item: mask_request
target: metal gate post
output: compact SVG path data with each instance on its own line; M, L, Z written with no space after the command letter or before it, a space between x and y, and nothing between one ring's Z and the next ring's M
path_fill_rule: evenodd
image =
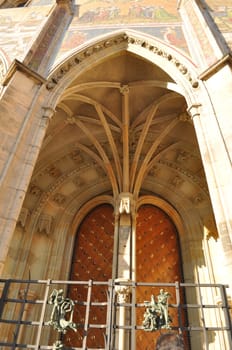
M12 280L7 280L3 281L4 283L4 285L1 298L0 299L0 318L1 320L2 316L4 308L5 299L7 298L8 293L11 281ZM0 281L1 283L1 279Z
M49 290L51 283L51 279L47 280L47 283L45 288L45 292L44 296L42 309L39 324L38 331L37 335L36 340L35 350L38 350L40 346L40 341L42 330L44 319L47 303L48 298Z
M106 328L106 342L105 346L106 350L110 350L111 346L112 335L113 329L113 309L114 305L113 294L113 285L112 280L109 280L108 283L108 290L107 299L108 297L107 306Z
M230 313L230 309L228 303L226 290L226 286L221 284L220 289L222 300L222 307L224 312L226 325L226 328L228 328L228 338L231 350L232 348L232 325Z

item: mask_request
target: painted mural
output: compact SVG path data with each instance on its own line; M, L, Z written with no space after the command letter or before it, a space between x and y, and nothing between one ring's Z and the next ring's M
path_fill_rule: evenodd
M178 48L187 52L187 47L186 42L184 38L181 26L177 24L167 26L158 26L160 25L152 26L144 26L142 27L138 25L132 26L98 26L93 28L77 27L72 26L67 33L60 51L60 55L64 54L68 51L74 49L85 42L94 38L113 31L125 28L130 29L144 33L155 37L165 42L169 45L177 46Z
M176 7L175 1L161 0L155 2L150 0L131 0L127 1L123 0L79 0L77 7L77 12L67 32L57 58L58 59L69 51L74 49L87 41L113 31L120 29L132 29L155 37L167 43L187 52L187 46L185 41ZM46 19L52 4L52 0L32 0L27 7L1 10L0 21L0 29L5 35L0 37L0 45L5 51L11 62L16 56L18 60L23 60L29 48Z
M225 39L230 47L231 47L232 50L232 1L230 0L223 0L225 1L217 0L208 0L207 2L209 11L218 27L223 34Z
M120 29L132 29L155 37L183 51L188 54L187 45L183 33L181 23L177 9L177 1L163 0L154 1L150 0L79 0L77 3L77 13L64 39L63 44L58 55L58 59L69 51L86 42L107 33ZM5 36L0 36L0 45L11 62L15 58L22 60L47 17L53 1L49 0L32 0L28 5L28 7L12 9L2 9L0 16L0 30ZM232 49L232 5L231 0L207 0L208 10Z
M78 14L74 19L65 38L59 54L60 56L82 44L87 41L113 31L123 29L132 29L155 37L160 40L165 41L168 45L172 45L188 53L187 45L183 34L179 16L177 10L176 1L160 0L155 2L150 0L105 0L101 1L93 0L80 0L78 4Z
M4 51L11 62L16 56L20 60L25 56L31 43L43 24L49 11L50 7L45 6L41 8L28 8L5 9L1 10L0 19L0 32L5 34L0 36L0 46Z
M159 0L155 2L150 0L131 0L127 1L123 0L107 0L103 1L89 0L80 0L78 4L79 6L79 15L78 22L81 23L116 23L129 23L142 22L174 22L178 20L178 15L175 1L169 1Z

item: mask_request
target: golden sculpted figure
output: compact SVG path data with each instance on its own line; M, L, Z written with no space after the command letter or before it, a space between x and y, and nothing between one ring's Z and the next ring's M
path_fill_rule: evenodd
M55 330L62 333L66 333L67 329L71 329L75 331L76 332L77 331L75 322L74 324L73 321L73 317L74 303L71 299L67 298L64 298L63 293L63 289L58 290L54 289L48 299L48 304L52 304L53 306L51 317L48 325L52 325ZM67 314L69 315L69 319L67 321L66 318Z
M154 295L151 296L151 301L145 301L144 304L146 308L144 315L143 325L143 329L146 331L152 331L160 329L171 329L170 325L171 319L168 313L168 299L170 295L167 291L166 293L163 289L161 289L156 302Z

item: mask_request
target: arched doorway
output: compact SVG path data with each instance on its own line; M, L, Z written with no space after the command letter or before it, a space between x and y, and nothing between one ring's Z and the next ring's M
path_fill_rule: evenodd
M172 283L175 281L182 282L183 279L181 261L181 255L177 230L171 219L162 209L150 204L144 204L139 208L136 221L136 278L137 282L149 283ZM106 204L101 204L95 208L85 217L80 226L77 233L73 255L70 280L85 281L91 280L105 282L112 278L112 272L114 237L114 225L115 219L112 205ZM106 324L107 310L106 306L94 307L94 303L103 302L107 300L107 286L94 286L91 292L91 305L88 316L89 322L93 328L88 329L87 340L87 346L91 348L104 347L106 332L105 328L94 328L94 325ZM74 320L79 326L77 333L68 332L65 341L68 346L82 347L84 333L83 326L86 314L86 305L83 305L87 299L87 295L88 291L86 286L75 285L69 289L69 296L74 300L80 303L76 309ZM136 349L140 350L145 349L150 349L155 343L161 332L148 333L143 330L139 329L136 332ZM159 295L159 287L139 286L136 291L136 303L140 304L151 298L151 295ZM144 309L140 308L136 310L137 315L136 326L141 326L143 322L143 317ZM173 323L177 328L178 324L178 315L176 310L171 310L170 315ZM175 303L175 288L172 287L167 290L170 294L170 303ZM182 317L184 323L185 317L183 313Z
M78 230L74 249L72 263L70 280L86 281L90 280L101 281L108 281L112 276L113 247L114 243L114 219L112 206L108 204L102 204L93 209L83 220ZM90 348L104 347L104 339L105 329L97 329L93 328L88 332L87 341L87 346ZM90 309L89 320L90 324L102 324L106 323L106 307L96 307L92 306ZM66 337L66 341L67 345L78 347L82 346L84 328L78 328L77 334L70 332ZM69 294L71 298L82 302L87 300L87 290L85 286L70 287ZM105 301L107 290L104 286L95 286L92 292L91 303ZM73 320L78 324L83 324L87 307L79 305L76 313Z
M212 215L204 173L193 124L186 113L187 105L187 91L191 90L194 79L190 69L188 75L183 66L172 51L170 55L164 45L139 38L120 34L113 37L112 41L108 40L102 41L98 47L76 54L54 73L46 86L51 92L57 84L59 93L52 95L57 102L55 116L51 121L46 134L43 147L34 172L24 204L25 208L30 208L34 219L27 230L32 238L31 247L29 240L25 239L25 247L29 250L37 241L37 236L45 232L48 243L43 251L45 256L39 255L37 259L30 258L24 262L26 267L30 259L31 272L43 271L45 278L54 270L53 276L64 279L68 278L69 256L64 261L59 257L64 256L67 249L66 242L71 252L73 237L72 225L75 216L83 205L98 196L106 194L110 196L114 205L118 195L123 192L128 192L138 198L140 193L156 194L167 201L178 210L182 218L189 225L184 239L186 244L189 238L195 241L200 255L204 225ZM188 269L187 273L194 281L198 263L199 254L190 255L184 257ZM187 249L191 250L191 245L184 244ZM107 52L106 56L102 55L104 47ZM56 241L52 236L55 229ZM85 67L81 62L85 60Z
M176 227L171 219L162 209L150 204L144 204L139 208L137 217L136 232L136 278L138 282L166 283L183 282L182 261L178 233ZM160 331L150 333L143 330L137 330L136 350L154 349L156 341L160 335ZM150 300L152 295L158 296L162 287L141 286L137 288L136 295L138 305L139 304ZM178 327L179 320L176 309L169 309L169 313L171 318L171 325ZM176 303L175 287L166 287L166 291L170 294L169 301L170 305ZM138 309L137 314L137 324L142 325L144 318L144 309ZM187 316L182 312L183 325ZM185 348L188 349L188 342L185 338ZM184 299L184 295L182 295L182 302Z

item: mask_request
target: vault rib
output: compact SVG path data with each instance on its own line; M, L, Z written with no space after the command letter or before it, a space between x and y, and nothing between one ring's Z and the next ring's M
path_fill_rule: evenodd
M130 188L131 193L133 190L135 178L135 176L137 168L143 145L149 129L152 119L156 112L158 108L159 104L153 104L153 105L147 117L146 121L143 126L135 152L132 162L131 166L130 175L130 182L131 180Z
M133 160L131 166L130 177L131 183L130 190L132 193L134 187L136 171L138 166L139 159L141 154L145 139L147 135L153 119L156 113L162 102L165 102L171 98L176 97L176 93L169 93L162 96L158 99L159 100L154 101L149 112L144 124L142 130L140 134L138 143L135 152Z
M67 89L66 90L62 96L62 99L64 99L70 94L72 94L80 91L92 89L97 88L112 88L119 89L121 86L121 82L105 81L96 81L92 82L89 82L77 84ZM183 92L180 87L180 86L175 83L170 81L156 80L137 80L139 81L135 81L128 83L129 88L133 88L138 86L151 87L157 87L162 88L183 94Z
M123 192L128 192L129 190L129 127L130 123L129 106L129 86L125 85L121 87L120 91L122 95L122 122L123 120L122 127L122 131L123 151Z
M121 191L122 183L122 170L120 162L120 160L117 148L110 128L108 123L107 122L103 112L100 106L101 105L96 104L95 107L96 110L101 121L102 125L104 129L111 148L114 161L117 174L118 181L119 191Z
M130 191L133 192L134 185L136 180L135 180L137 168L138 166L139 160L145 140L152 122L152 120L161 104L164 102L166 102L170 99L176 97L176 93L169 93L162 96L155 101L153 103L143 126L135 152L133 160L131 166L130 178L131 182ZM141 168L140 171L141 173Z
M68 116L72 116L73 112L71 109L71 108L68 107L67 104L63 103L65 102L60 102L58 106L59 108L65 112Z
M177 84L172 82L167 81L155 80L143 80L139 81L134 81L128 84L130 88L136 87L140 86L139 87L143 86L146 87L156 87L161 88L182 94L183 94L183 92Z
M96 88L112 88L119 89L121 85L121 83L120 82L102 81L99 81L95 82L89 82L78 84L66 90L62 97L63 98L67 97L70 93L71 94L84 90L86 90Z
M96 119L94 118L96 117L92 117L81 115L75 115L75 118L77 118L81 121L86 122L90 124L99 125L97 126L102 126L102 122ZM109 123L107 123L109 127L110 130L114 131L119 134L121 131L121 129Z
M152 156L159 145L162 141L177 124L179 121L180 120L176 118L167 126L155 141L150 149L146 155L143 161L137 176L134 188L134 191L135 195L138 195L141 185L145 175L146 174L149 167L147 166Z
M153 157L149 162L147 166L147 174L158 160L159 162L160 157L164 155L165 155L166 152L171 150L175 149L175 148L179 143L180 142L175 142L171 144L166 147Z
M67 96L65 100L78 101L84 102L93 106L95 106L97 103L100 107L101 105L102 110L111 120L115 122L115 124L119 126L121 129L122 125L122 124L118 118L108 109L103 105L97 101L86 96L78 94L73 94L71 95Z
M70 122L73 123L74 123L82 130L92 143L97 150L101 157L105 165L105 167L111 183L114 195L117 196L118 194L118 190L117 181L112 167L108 157L107 156L103 148L98 141L93 135L89 129L85 127L85 125L79 120L75 118L72 118Z
M152 108L154 101L151 103L142 110L137 116L134 120L132 124L131 125L131 129L133 129L133 130L138 127L141 127L142 124L146 118L147 113L148 113L150 108ZM171 115L169 113L169 117L166 115L167 116L162 116L158 118L156 116L156 121L152 121L152 124L159 122L165 121L164 120L165 118L170 118ZM178 98L182 98L182 96L175 94L175 97ZM164 96L170 95L172 95L175 93L169 93ZM163 96L159 97L162 98L162 97Z

